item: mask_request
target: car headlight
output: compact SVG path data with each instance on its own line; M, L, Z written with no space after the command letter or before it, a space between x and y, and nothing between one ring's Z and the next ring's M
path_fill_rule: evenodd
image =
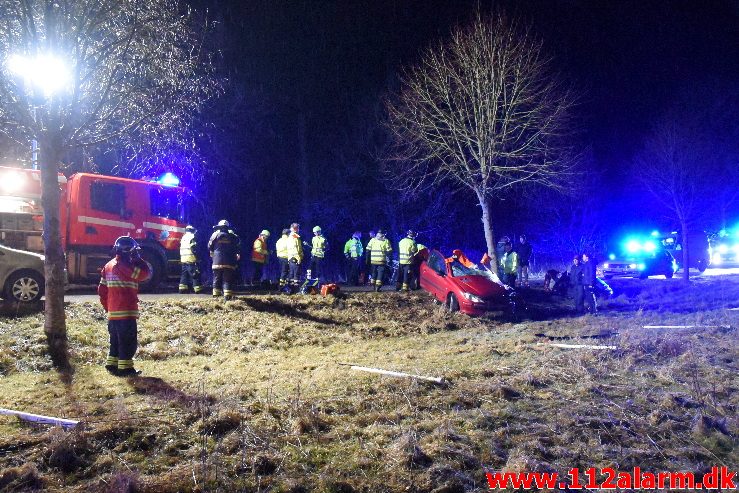
M464 292L466 293L462 293L465 298L470 301L474 303L484 303L485 301L484 299L480 297L470 293Z
M603 268L608 269L609 267L609 263L604 263L603 266Z
M637 268L637 264L633 263L629 265L629 268L634 269L635 269Z
M646 269L646 265L644 263L640 263L640 265L639 263L637 267L638 269L639 270L644 270Z

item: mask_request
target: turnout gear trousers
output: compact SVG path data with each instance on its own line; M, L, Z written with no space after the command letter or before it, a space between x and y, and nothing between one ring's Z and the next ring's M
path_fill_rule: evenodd
M136 319L121 319L117 320L108 320L108 327L110 346L108 357L106 361L106 366L111 367L116 367L120 370L130 369L134 367L133 358L137 349L137 323Z
M179 285L179 293L187 293L191 287L195 293L200 293L203 289L200 283L200 273L196 264L192 263L181 263L181 275Z
M227 298L233 297L235 285L235 271L232 269L223 268L225 269L213 269L213 296L216 297L222 295Z

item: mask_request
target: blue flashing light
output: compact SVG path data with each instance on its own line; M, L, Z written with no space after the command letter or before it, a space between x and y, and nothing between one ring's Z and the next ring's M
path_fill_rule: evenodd
M167 172L160 176L158 183L165 186L169 186L176 187L180 185L180 180L177 176L170 172Z
M651 232L651 236L654 237L658 237L660 233L659 232L658 230L654 230Z
M639 263L637 267L638 269L638 270L642 271L646 269L646 265L643 263Z
M612 253L611 254L610 253L608 257L609 259L610 260L614 260L616 259L616 255Z
M636 253L642 250L642 245L636 240L629 240L626 244L626 248L629 253Z
M656 245L653 241L648 241L644 243L643 247L645 252L651 253L655 251L656 249Z

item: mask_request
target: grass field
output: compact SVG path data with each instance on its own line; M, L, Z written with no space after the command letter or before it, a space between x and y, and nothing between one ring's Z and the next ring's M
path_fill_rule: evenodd
M50 491L172 492L181 491L461 492L486 490L485 470L566 471L574 467L612 467L619 469L706 471L717 464L737 468L738 405L737 338L739 295L739 278L715 277L684 286L677 280L615 281L615 296L598 316L571 317L568 300L550 298L538 289L527 294L528 311L515 322L502 315L478 319L442 312L425 294L359 293L333 298L297 296L245 296L231 302L176 299L142 303L137 366L144 371L142 378L119 379L103 370L107 339L102 308L90 303L71 303L66 310L76 372L71 385L61 384L46 355L41 315L0 320L0 407L83 420L76 431L29 426L11 417L0 417L0 491L44 488ZM446 386L356 372L338 363L351 363L448 379ZM550 342L614 346L614 350L552 348ZM643 325L689 325L693 328L643 329Z

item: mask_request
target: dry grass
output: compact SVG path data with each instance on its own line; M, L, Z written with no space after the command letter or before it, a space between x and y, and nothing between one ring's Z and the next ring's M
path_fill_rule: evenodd
M34 315L0 322L0 406L82 419L85 428L74 432L34 428L9 418L0 418L0 488L11 491L43 486L51 491L172 492L178 491L375 492L485 491L484 469L565 470L574 467L604 467L702 471L713 465L737 466L737 312L725 310L739 299L739 283L712 279L684 289L678 282L613 283L618 293L599 317L569 317L564 300L546 298L540 291L529 295L528 315L516 323L503 318L477 319L443 313L422 294L358 293L344 298L253 296L229 302L178 300L143 303L138 363L147 377L127 380L110 377L103 369L107 333L100 308L84 302L68 306L69 331L77 372L71 386L60 384L45 355L41 317ZM339 361L449 378L447 387L352 372ZM549 338L575 343L617 345L617 351L562 350L534 345ZM653 323L716 325L714 329L641 329Z

